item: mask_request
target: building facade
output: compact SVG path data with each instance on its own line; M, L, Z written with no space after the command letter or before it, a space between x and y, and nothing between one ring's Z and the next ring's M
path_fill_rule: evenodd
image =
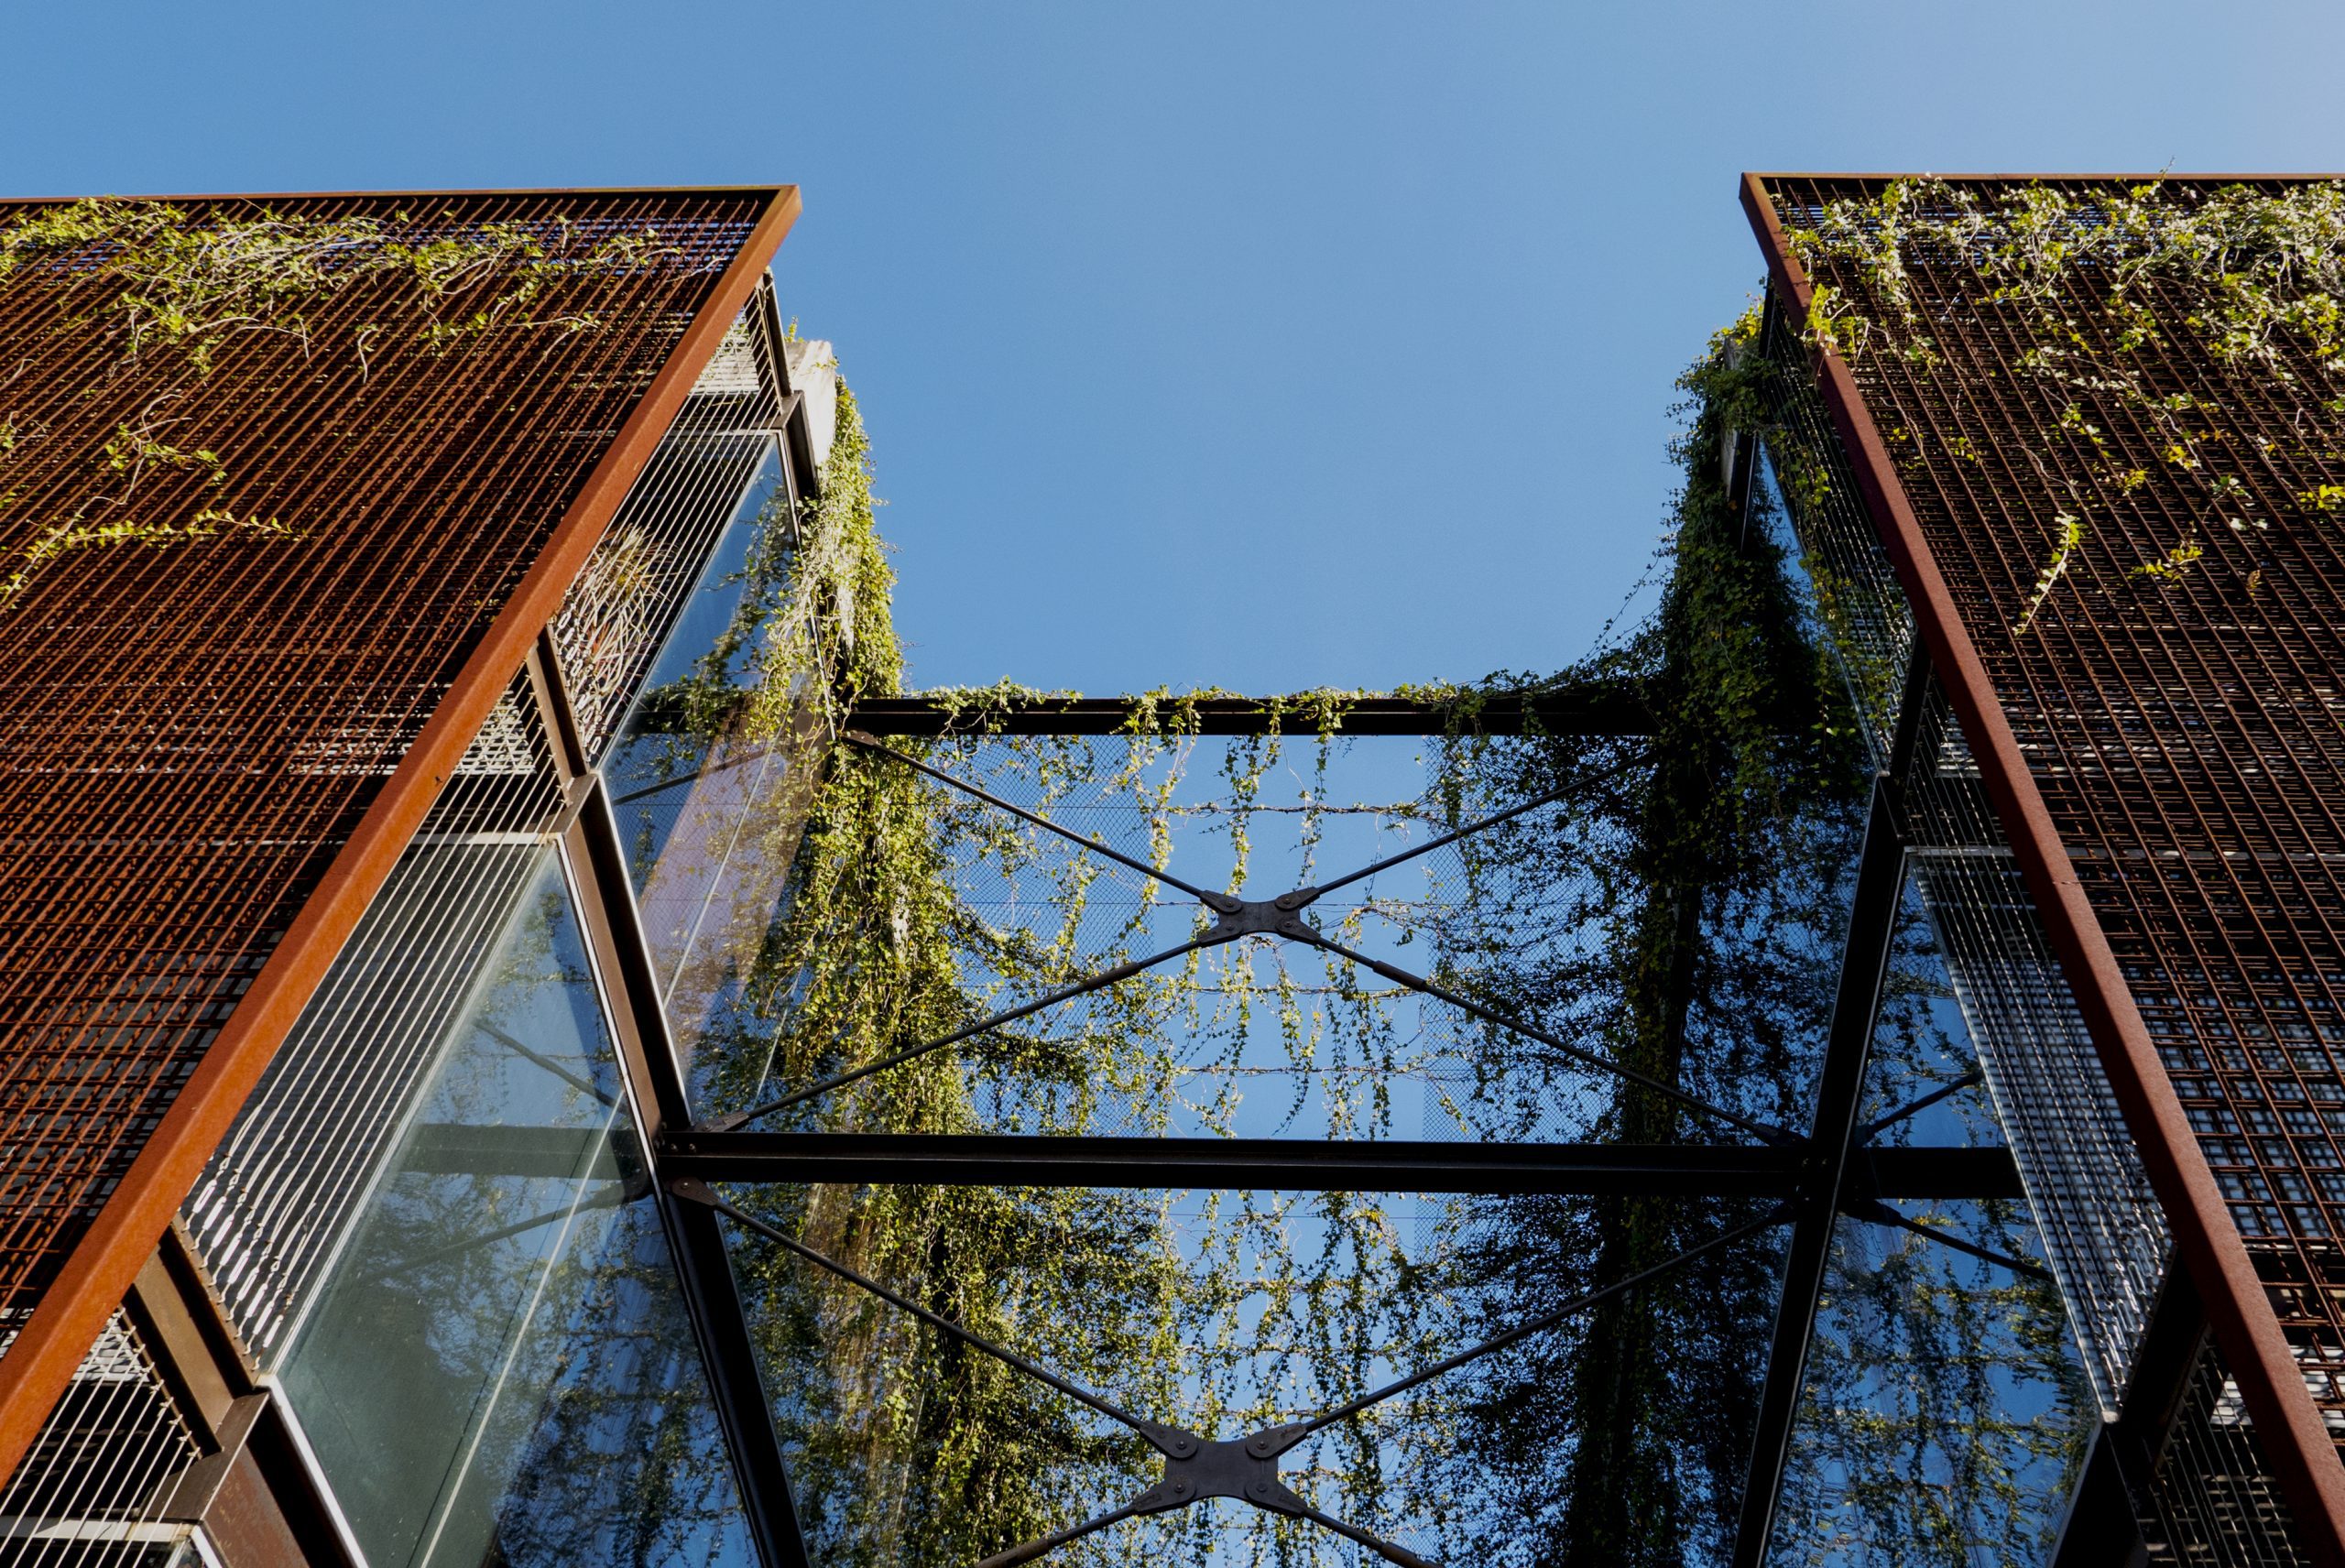
M12 380L7 418L12 873L8 1347L1 1372L8 1552L16 1561L450 1562L626 1552L648 1487L677 1493L651 1556L749 1562L759 1508L741 1495L688 1299L642 1156L664 1091L621 1060L667 1049L642 964L658 957L671 997L747 869L710 843L685 789L613 806L652 755L693 773L686 750L627 729L638 691L724 640L747 550L781 550L827 440L829 372L782 332L764 274L797 206L783 189L21 203L0 216ZM637 925L613 814L663 814L645 908L678 930ZM736 805L779 785L747 766L721 775Z
M2327 319L2338 261L2337 187L2327 180L1749 177L1743 201L1771 269L1760 354L1779 369L1769 421L1777 475L1875 749L1914 737L1908 852L2040 1225L2104 1420L2072 1534L2079 1561L2105 1549L2128 1507L2160 1553L2185 1562L2337 1561L2345 1531L2337 1236L2337 997L2338 582L2339 364Z
M1275 699L899 692L878 561L856 420L823 346L786 332L766 270L797 209L790 189L15 202L0 209L0 816L17 852L0 884L7 1344L0 1357L0 1552L21 1563L760 1564L1360 1552L1408 1565L1474 1540L1454 1496L1511 1464L1530 1503L1492 1556L1607 1552L1625 1528L1663 1560L1857 1560L1791 1497L1838 1461L1798 1456L1864 1398L1826 1386L1827 1321L1859 1276L1850 1235L1932 1233L1893 1204L1948 1201L2010 1214L2058 1286L2056 1314L2021 1301L2036 1261L1965 1241L1986 1283L1931 1282L2070 1345L2089 1430L2060 1441L2044 1403L1996 1418L2044 1449L2048 1562L2343 1563L2345 1080L2336 1060L2337 692L2345 229L2329 183L1749 177L1743 197L1771 269L1767 307L1720 351L1688 494L1742 537L1679 541L1679 571L1796 578L1856 726L1855 769L1768 844L1841 857L1772 906L1649 854L1661 779L1711 801L1736 769L1687 703L1683 646L1519 689ZM1707 1334L1606 1448L1574 1432L1552 1473L1461 1417L1453 1377L1594 1323L1514 1386L1605 1389ZM1902 1080L1881 1065L1910 888L2000 1146L1911 1145L1891 1131L1974 1078ZM1446 757L1422 796L1338 808L1324 777L1334 735ZM1641 1443L1712 1478L1677 1490L1699 1527L1632 1517ZM1168 844L1200 822L1238 854L1229 880L1182 881ZM1296 806L1264 805L1267 760L1300 733L1320 748ZM1290 865L1227 825L1279 809L1303 824ZM1276 950L1326 966L1262 983L1226 955ZM1175 761L1226 741L1217 786L1183 794ZM1761 740L1817 727L1796 681ZM1254 1080L1297 1084L1276 1116L1237 1108ZM1211 1011L1243 994L1277 998L1276 1027ZM1785 1037L1772 1057L1703 1043L1737 1029ZM1301 1194L1309 1225L1279 1232L1260 1193ZM1730 594L1685 647L1757 614ZM1711 974L1735 953L1788 989ZM1943 1454L1972 1427L1899 1428ZM1537 1245L1491 1252L1494 1214ZM1673 958L1622 966L1597 937Z

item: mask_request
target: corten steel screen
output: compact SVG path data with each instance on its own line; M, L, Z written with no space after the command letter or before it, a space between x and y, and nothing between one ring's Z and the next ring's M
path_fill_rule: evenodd
M2303 507L2298 497L2345 480L2345 421L2313 395L2325 377L2297 345L2279 343L2281 371L2215 357L2188 321L2195 298L2154 278L2139 287L2158 334L2155 351L2121 355L2152 397L2197 398L2245 489L2230 509L2269 527L2225 527L2130 401L2079 387L2057 389L2015 364L2030 342L1990 299L1976 270L1912 246L1903 260L1940 354L1936 361L1860 354L1852 374L2046 808L2333 1434L2345 1422L2345 739L2337 680L2345 664L2345 517ZM2144 474L2130 491L2092 495L2092 521L2030 627L2013 629L2058 543L2056 517L2078 509L2071 485L2089 478L2031 462L2027 452L2070 403L2102 434L2114 462ZM1813 227L1827 201L1878 194L1881 180L1772 178L1766 184L1784 228ZM2069 267L2059 283L2085 353L2118 360L2092 269ZM1860 267L1809 256L1810 277L1867 307L1882 305ZM2190 538L2204 546L2194 570L2146 581L2135 569ZM2089 223L2094 182L2055 182ZM2182 203L2216 183L2170 180L2165 189Z
M0 281L0 577L25 577L0 611L0 824L10 863L0 928L1 1323L20 1323L81 1230L138 1150L346 836L420 730L747 237L769 192L729 191L190 201L176 203L196 237L226 224L349 223L371 234L321 266L358 269L369 245L472 245L486 260L452 293L398 268L333 278L298 316L223 334L205 375L156 339L130 342L105 242L21 250ZM47 548L76 518L180 520L180 534ZM104 511L115 452L145 468L128 506ZM482 325L464 313L516 295L534 284L514 313ZM57 207L0 204L0 234ZM186 522L209 506L229 514L205 531Z

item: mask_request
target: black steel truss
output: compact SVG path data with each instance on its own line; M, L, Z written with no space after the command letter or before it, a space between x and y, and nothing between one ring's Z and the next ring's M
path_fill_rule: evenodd
M1631 681L1611 681L1523 696L1478 697L1471 706L1427 698L1377 696L1332 699L1332 710L1341 734L1351 736L1436 735L1456 733L1509 735L1530 734L1637 736L1650 733L1652 718L1642 693ZM876 735L938 735L953 733L1029 735L1108 735L1129 732L1144 711L1133 699L1041 696L1014 702L975 719L968 712L918 696L863 699L855 708L852 721L858 729ZM1314 733L1320 709L1318 696L1307 693L1283 699L1213 695L1180 701L1176 716L1194 723L1191 734L1222 735ZM1159 713L1172 713L1175 705L1159 703Z
M848 745L885 756L1195 899L1214 919L1193 939L1162 953L1116 965L1023 1005L733 1115L693 1126L605 792L580 758L569 758L580 805L566 833L584 917L605 969L649 1169L613 1195L660 1203L754 1538L765 1568L803 1568L807 1562L778 1435L726 1250L725 1224L791 1252L1129 1427L1163 1455L1163 1475L1118 1509L992 1557L977 1568L1009 1568L1109 1525L1221 1497L1321 1525L1407 1568L1429 1568L1414 1552L1318 1510L1278 1479L1277 1459L1313 1433L1642 1285L1696 1256L1747 1241L1787 1222L1793 1229L1735 1562L1756 1564L1768 1543L1834 1221L1842 1215L1907 1227L2012 1269L2034 1269L1906 1219L1883 1200L2021 1197L2008 1149L1875 1146L1877 1134L1970 1083L1961 1079L1866 1125L1856 1121L1867 1053L1903 880L1903 841L1894 804L1911 735L1876 787L1814 1122L1805 1138L1716 1105L1330 939L1303 915L1316 898L1563 797L1560 789L1321 885L1256 901L1193 886L887 746L880 736L947 734L944 708L910 698L859 706ZM1301 1421L1221 1442L1144 1419L866 1279L726 1202L714 1183L925 1183L1021 1186L1774 1198L1769 1212L1636 1275L1611 1282L1350 1403ZM747 1123L1098 989L1184 953L1256 935L1307 944L1669 1098L1694 1115L1757 1136L1759 1143L1708 1145L1534 1144L753 1131ZM1482 733L1643 734L1642 702L1622 688L1479 711ZM430 1158L456 1169L534 1167L563 1157L524 1134L423 1129ZM1054 699L1012 709L998 734L1113 734L1127 727L1130 703ZM1347 734L1447 734L1455 716L1437 704L1381 700L1353 704L1343 726ZM1259 699L1215 699L1198 704L1198 734L1259 734L1281 726L1293 707ZM549 647L534 664L544 702L564 719L569 708Z

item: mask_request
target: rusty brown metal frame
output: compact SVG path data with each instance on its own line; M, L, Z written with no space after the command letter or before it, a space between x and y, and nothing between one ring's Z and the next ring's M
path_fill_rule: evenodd
M1858 479L1860 490L1914 611L1920 639L1940 677L2170 1225L2181 1261L2188 1269L2308 1551L2329 1568L2345 1568L2345 1467L2309 1394L2246 1246L2234 1225L2098 918L2086 895L1893 463L1847 362L1827 343L1816 352L1816 380ZM1780 296L1804 319L1815 298L1806 273L1790 247L1769 193L1768 176L1745 174L1740 197Z
M131 1288L207 1160L497 701L525 659L733 321L739 313L802 209L796 187L752 187L765 198L765 209L555 528L536 560L474 649L412 746L382 787L121 1181L110 1194L0 1362L0 1474L13 1474L108 1317ZM225 200L290 201L285 196Z

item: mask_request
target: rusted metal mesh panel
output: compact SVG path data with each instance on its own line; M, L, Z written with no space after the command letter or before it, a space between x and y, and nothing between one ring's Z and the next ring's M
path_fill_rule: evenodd
M2222 282L2153 268L2132 285L2138 313L2121 319L2104 308L2113 277L2110 235L2121 186L2057 183L2062 263L2036 280L2068 331L2061 376L2043 375L2023 302L1996 297L1974 263L1936 243L1901 245L1899 259L1934 354L1855 353L1852 369L2031 770L2221 1185L2333 1434L2345 1426L2345 1111L2344 1047L2345 744L2336 672L2345 667L2345 514L2321 504L2345 484L2345 428L2333 370L2294 332L2274 332L2265 356L2219 353L2207 328ZM1772 186L1787 229L1816 229L1831 201L1869 196L1881 181L1790 180ZM1825 254L1805 257L1813 278L1868 311L1892 310L1881 270ZM2170 180L2153 198L2187 212L2215 193L2208 183ZM2011 229L1989 224L1980 244L2012 244ZM1992 209L1999 181L1966 187ZM2271 180L2266 192L2320 183Z
M590 760L598 762L695 585L716 538L764 461L780 468L778 441L785 377L769 283L762 284L704 370L647 470L633 485L586 568L570 590L551 628L584 746ZM775 504L788 507L793 499L784 492Z
M2098 1402L2113 1418L2165 1266L2167 1233L2119 1108L2005 837L1985 797L1977 765L1937 682L1928 682L1915 721L1914 757L1903 798L1911 875L1930 920L2001 1125L2017 1162ZM1770 311L1761 352L1778 372L1768 378L1769 453L1827 639L1849 689L1877 767L1886 767L1906 692L1905 670L1915 646L1913 615L1812 377L1798 333L1780 312Z
M116 1176L125 1168L641 395L752 226L760 192L649 192L0 206L0 827L12 864L0 903L0 1312L20 1319Z

